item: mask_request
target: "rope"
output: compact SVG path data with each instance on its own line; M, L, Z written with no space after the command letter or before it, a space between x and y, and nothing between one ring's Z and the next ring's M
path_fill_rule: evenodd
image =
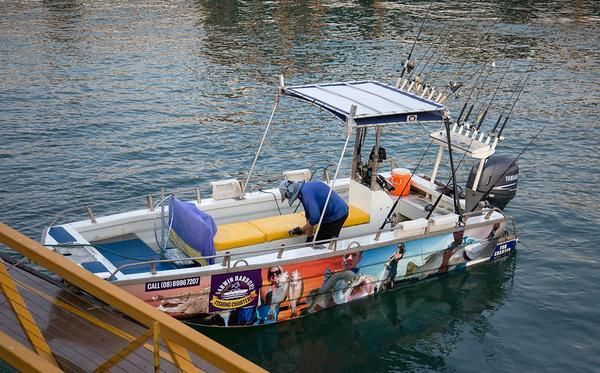
M241 196L243 196L252 174L258 158L264 143L269 130L272 123L273 118L279 103L280 95L279 91L278 91L273 109L271 115L264 133L262 138L257 152L246 180L242 188Z

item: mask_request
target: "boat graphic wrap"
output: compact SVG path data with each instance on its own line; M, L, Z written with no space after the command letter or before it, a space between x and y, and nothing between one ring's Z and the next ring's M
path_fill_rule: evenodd
M517 242L516 240L513 240L499 244L496 246L492 256L490 258L491 261L496 260L509 255L516 247Z
M257 293L261 283L261 269L216 275L213 275L211 279L211 286L209 311L213 312L216 311L228 310L248 306L256 306L258 302L258 298Z
M200 277L195 277L193 278L186 278L171 280L163 281L147 282L145 285L145 291L148 292L162 290L173 289L196 286L200 284Z
M465 269L470 261L485 259L495 260L510 254L516 246L516 240L497 243L505 228L504 223L491 225L403 242L316 260L276 265L252 270L217 274L200 278L174 280L162 283L154 282L142 284L137 288L133 285L126 285L128 290L172 316L183 318L192 318L206 324L220 326L248 326L268 324L291 319L336 306L374 294L452 271ZM178 289L174 286L188 280L199 281L200 285L188 286Z

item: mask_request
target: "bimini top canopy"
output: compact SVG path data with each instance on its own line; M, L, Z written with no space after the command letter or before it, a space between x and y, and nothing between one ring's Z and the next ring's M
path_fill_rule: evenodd
M348 82L304 85L300 86L282 87L283 94L310 102L328 111L343 121L347 121L352 105L357 107L354 120L358 126L369 125L381 125L395 123L408 123L420 121L434 121L441 120L446 110L444 106L435 102L376 81L360 81L356 82Z

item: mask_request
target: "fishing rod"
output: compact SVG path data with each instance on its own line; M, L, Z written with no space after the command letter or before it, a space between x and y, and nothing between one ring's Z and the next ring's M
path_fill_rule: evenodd
M484 89L484 87L488 79L492 74L492 72L495 67L496 66L494 61L492 61L489 65L489 67L482 83L479 89L477 89L477 94L475 97L474 104L475 104L479 101L479 97L481 93ZM503 48L498 54L503 52L507 45L508 44L505 44Z
M479 68L465 79L462 79L462 82L456 80L459 74L463 69L467 62L465 61L454 74L451 78L443 92L440 102L444 102L460 89L460 88L464 86L463 82L467 81L477 74L483 67ZM477 44L473 49L478 49L481 44L488 36L495 25L496 24L492 24L484 33L480 39ZM483 66L488 63L494 61L499 54L505 49L508 43L505 43L501 51L496 52ZM511 0L504 9L508 9L512 4ZM443 95L448 89L450 90L449 94L446 96Z
M431 0L430 4L426 13L424 16L416 37L414 41L410 51L407 59L403 66L403 68L399 79L402 79L406 70L410 68L409 72L413 70L415 66L411 66L411 58L415 48L417 42L423 29L425 22L429 16L430 10L433 4L433 0Z
M497 128L504 116L506 111L510 105L510 104L513 100L513 99L518 92L522 90L521 84L522 86L522 84L525 80L528 74L521 77L518 82L515 86L515 89L513 90L511 95L507 101L507 103L499 117L490 134L495 134Z
M456 200L456 185L455 174L458 169L461 165L466 155L465 151L457 167L452 169L452 173L449 179L443 189L447 191L450 180L454 182L453 188L454 198ZM430 209L426 218L429 219L437 207L442 197L443 193L440 194ZM486 113L489 108L503 80L510 65L510 62L506 68L502 77L486 110ZM457 120L457 124L462 116L462 115L467 106L470 96L469 99L465 102ZM473 108L473 104L471 107L465 118L465 123ZM473 136L469 145L466 149L470 148L471 144L475 138ZM485 114L482 119L479 119L479 126L485 116ZM455 202L455 211L461 211L456 209L456 201ZM480 127L475 127L478 129ZM481 76L477 78L479 79ZM471 93L473 93L473 89Z
M484 199L488 196L491 191L498 182L512 167L517 161L524 152L535 140L547 126L546 125L536 134L518 155L513 161L505 170L492 185L485 194L480 197L478 201L474 205L470 212L474 211L475 207ZM464 153L457 167L453 170L452 174L445 185L443 190L447 190L450 183L450 181L454 180L456 171L459 169L467 153ZM441 199L444 194L440 193L437 198L433 205L429 209L428 216L427 214L426 219L429 219L437 207ZM456 186L454 186L454 190L456 190ZM471 138L471 143L473 140Z
M455 93L461 88L465 86L465 84L461 82L455 82L451 79L449 83L447 85L444 91L449 88L450 88L450 92L447 96L446 95L444 100L448 99L451 96ZM495 58L491 58L484 63L480 67L467 77L464 81L468 81L469 80L473 77L478 74L481 75L481 71L486 67L488 63L492 62ZM471 96L472 92L469 96L470 98Z
M451 34L450 29L454 26L450 21L436 34L440 34L443 36L438 37L436 41L431 43L427 50L423 54L420 60L425 62L423 63L418 63L413 69L421 68L414 79L406 78L410 81L417 84L416 89L423 87L423 95L427 91L425 90L431 88L431 93L435 92L435 81L442 67L435 69L435 66L438 65L442 55L439 51L442 47L446 48L448 44L448 40ZM458 89L461 85L450 84L452 92ZM428 66L433 66L429 69L430 71L431 75L424 75ZM439 91L439 98L441 98L447 87ZM472 11L474 7L469 7L468 13L463 18L468 16ZM432 54L428 54L430 50ZM426 59L425 59L428 55L430 56Z
M462 164L465 158L467 153L465 152L464 152L462 157L457 166L457 167L452 170L452 173L445 185L443 191L448 190L448 185L449 185L451 181L455 180L455 174ZM429 219L437 207L442 197L443 193L440 193L437 198L433 205L429 208L428 214L425 219ZM467 149L469 149L474 140L474 137L472 137L468 146ZM453 190L455 194L456 192L456 181L454 181Z
M489 36L491 31L496 25L495 23L492 23L488 28L482 35L477 44L477 45L472 49L477 50L483 41ZM454 82L466 64L467 62L466 60L459 68L451 78L450 82ZM500 10L500 14L501 14L512 6L512 1L508 1L510 2L506 5L506 7Z
M470 17L471 14L474 8L474 7L470 6L472 5L472 1L468 1L470 2L466 5L469 9L466 15L465 15L461 18L466 18ZM442 44L438 45L438 48L442 45L446 44L446 40L450 39L451 33L453 37L453 33L444 31L443 33L445 36L444 44ZM430 79L433 82L437 77L442 68L438 68L433 74ZM432 66L436 66L439 62L441 55L440 53L436 53L436 58L433 63ZM450 24L447 25L450 26ZM433 71L433 67L432 68Z
M432 51L431 55L429 57L425 62L420 71L417 75L421 75L424 71L435 55L436 57L437 55L436 62L439 57L439 54L437 54L438 49L443 45L445 44L447 39L449 35L448 30L451 25L449 22L442 30L441 32L443 36L440 38L440 42L438 43L434 43L432 42L426 51L423 55L425 57L428 53L431 48L435 45L435 47ZM418 63L416 67L419 67Z
M471 100L471 98L473 94L476 90L480 92L481 88L479 88L478 89L479 81L484 74L483 71L483 67L487 66L487 64L484 64L481 69L479 69L480 73L476 80L470 93L469 96L464 104L468 104ZM479 95L479 93L478 94L475 99L475 103L471 104L463 120L462 119L462 124L463 124L467 123L476 102L477 102L477 98ZM487 74L486 77L482 83L481 87L482 87L485 82L487 78ZM489 71L488 74L489 76Z
M474 210L482 200L485 199L496 185L504 176L508 170L510 170L520 157L525 151L537 138L546 128L548 125L543 126L536 134L521 151L517 156L511 163L497 179L487 191L478 199L477 203L473 206L469 212L475 211Z
M478 71L480 71L479 75L467 100L468 103L471 98L474 91L477 90L477 94L475 98L474 102L470 107L468 112L462 122L466 124L474 107L477 102L485 84L487 80L491 74L492 70L495 66L494 59L499 55L505 50L509 43L505 43L500 51L497 51L492 58L487 61ZM477 88L479 80L484 75L486 76L481 84L480 88ZM484 73L484 68L489 65L487 72L488 73ZM466 79L470 79L477 72L472 74ZM447 97L450 97L453 92Z
M483 121L487 115L488 111L490 108L494 99L495 99L497 93L505 77L512 62L512 60L510 60L505 69L503 75L502 75L498 84L487 106L483 112L484 113L479 113L479 114L475 123L475 129L478 131L480 128Z
M521 94L523 92L529 78L532 70L533 70L533 66L529 71L523 84L514 101L512 106L503 123L498 133L497 137L500 138L509 118L513 111L515 106L518 101Z

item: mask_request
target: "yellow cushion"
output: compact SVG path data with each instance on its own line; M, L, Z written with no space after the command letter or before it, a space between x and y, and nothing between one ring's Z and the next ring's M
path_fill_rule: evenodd
M288 231L298 226L303 226L306 222L303 212L295 214L280 215L244 222L219 225L214 241L216 250L218 251L251 245L288 238ZM353 206L349 206L349 215L344 224L345 227L369 223L371 218L367 213Z
M219 225L214 239L215 247L217 251L225 250L233 248L251 245L265 242L266 238L265 234L259 230L253 225L247 222L236 223Z
M266 241L272 241L287 238L289 237L288 231L299 226L303 226L306 222L305 217L299 214L289 214L285 215L279 215L265 218L257 219L248 222L266 235Z
M347 227L356 225L365 224L370 222L370 215L360 209L350 205L349 208L349 213L348 217L344 223L343 227ZM304 211L298 214L305 215Z
M363 224L366 224L370 222L370 215L362 210L351 205L349 207L349 214L343 226L346 227Z

